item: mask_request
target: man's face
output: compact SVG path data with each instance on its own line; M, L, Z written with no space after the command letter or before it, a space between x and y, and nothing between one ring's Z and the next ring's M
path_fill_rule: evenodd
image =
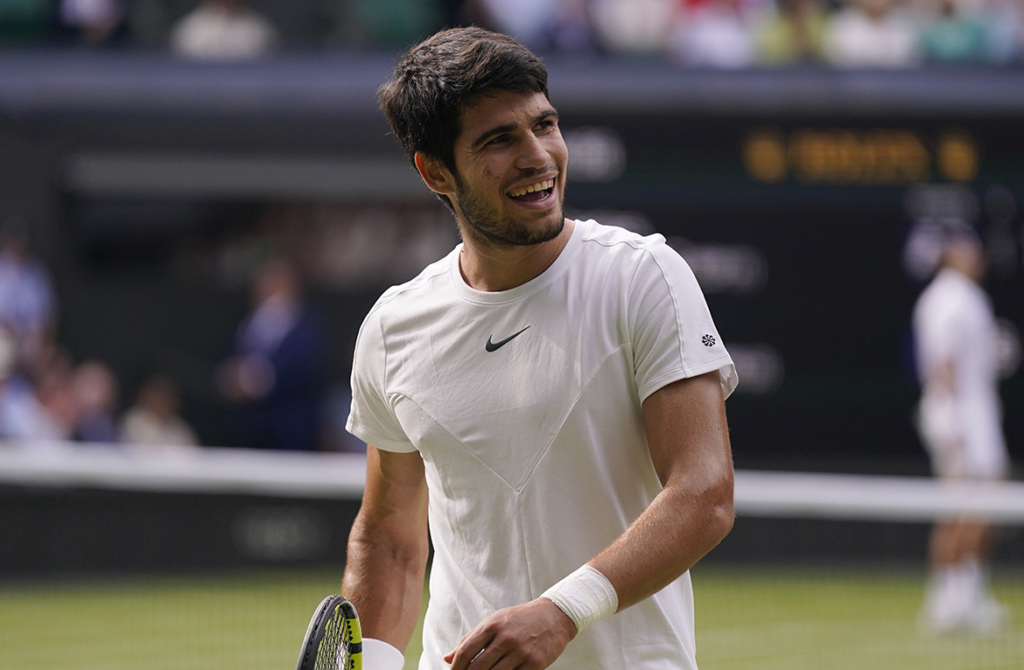
M460 134L454 145L456 191L451 197L466 235L474 236L478 241L497 246L520 246L538 244L557 237L564 225L563 202L568 152L558 126L558 115L544 94L498 91L492 96L485 96L463 112Z

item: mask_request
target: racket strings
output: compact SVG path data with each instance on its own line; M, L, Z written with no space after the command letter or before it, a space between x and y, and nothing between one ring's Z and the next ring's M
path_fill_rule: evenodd
M352 670L354 666L353 651L354 634L351 621L338 606L326 623L323 637L319 645L313 670Z

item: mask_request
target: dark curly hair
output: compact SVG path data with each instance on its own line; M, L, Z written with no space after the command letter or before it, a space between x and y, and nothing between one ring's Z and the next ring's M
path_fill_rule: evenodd
M476 27L467 27L443 30L410 49L396 65L392 78L378 90L379 105L411 162L418 151L440 161L455 175L454 144L460 132L461 117L464 109L492 91L547 94L547 71L539 58L511 37Z

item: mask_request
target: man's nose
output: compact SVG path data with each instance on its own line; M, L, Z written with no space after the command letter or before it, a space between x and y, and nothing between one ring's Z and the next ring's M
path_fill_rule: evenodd
M533 168L541 168L547 165L550 159L548 151L542 140L531 133L527 135L522 144L520 155L518 156L516 164L520 169Z

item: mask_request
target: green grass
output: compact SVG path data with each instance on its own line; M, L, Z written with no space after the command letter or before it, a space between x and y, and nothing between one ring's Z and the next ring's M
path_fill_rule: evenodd
M960 635L935 636L919 631L918 622L924 587L924 574L889 571L787 570L737 570L697 567L693 572L697 626L698 665L704 670L1009 670L1024 668L1024 579L998 579L993 586L998 599L1013 611L1013 623L1007 633L987 637Z
M0 670L287 670L294 667L309 618L323 597L339 591L342 568L322 571L279 570L196 577L131 578L98 581L0 585ZM408 670L413 670L420 646L411 644ZM414 637L418 641L421 631L418 627Z
M338 591L339 573L298 573L276 572L223 577L126 579L114 581L9 586L0 592L0 670L115 670L133 668L140 670L223 670L227 668L274 669L293 668L309 617L323 596Z
M276 571L197 577L129 578L102 581L0 584L0 670L286 670L292 668L311 612L324 595L337 591L341 569L325 571ZM699 566L694 572L699 663L702 670L1012 670L1024 668L1024 579L1001 579L996 582L997 596L1015 612L1012 631L995 638L929 637L918 633L916 621L923 588L923 574L859 571L741 570ZM419 651L418 630L407 654L407 670L413 670Z

